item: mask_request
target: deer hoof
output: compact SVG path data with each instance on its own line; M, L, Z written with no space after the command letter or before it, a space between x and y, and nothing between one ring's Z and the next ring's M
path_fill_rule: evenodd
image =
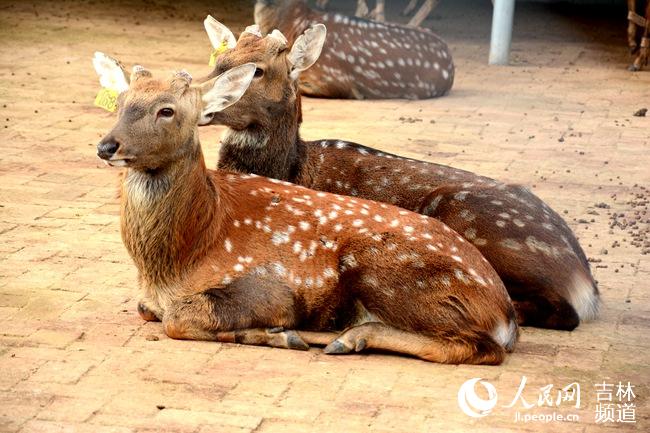
M367 340L362 336L360 332L355 332L354 328L341 335L341 336L330 343L324 350L325 353L330 354L343 354L353 352L359 352L364 350L367 346Z
M302 350L304 351L309 350L309 345L303 341L303 339L294 331L286 331L287 339L287 348L295 350Z
M627 68L629 70L627 71L631 71L635 72L640 70L640 67L637 66L633 64L631 65Z
M147 306L140 302L137 306L137 310L142 319L146 321L159 321L158 317L150 310Z
M275 327L267 330L268 333L275 334L279 333L284 332L284 328L282 327Z
M324 353L332 355L339 354L346 354L352 351L352 347L347 347L344 343L337 339L333 341L324 348Z

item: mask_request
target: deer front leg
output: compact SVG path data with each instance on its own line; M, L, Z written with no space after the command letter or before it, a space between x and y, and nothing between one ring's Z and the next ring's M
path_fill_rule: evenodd
M355 16L364 18L368 16L369 12L369 10L365 0L358 0L357 3L357 7L355 12Z
M377 21L381 22L385 22L385 0L377 0L376 5L374 9L371 14L371 18Z
M307 350L308 346L295 331L284 330L295 326L297 322L293 294L289 288L274 280L249 275L243 277L224 287L211 289L201 293L185 296L177 300L166 310L162 321L165 332L169 337L179 339L204 340L268 346L294 349Z
M645 29L643 35L638 53L632 65L631 64L628 68L629 71L640 71L643 67L647 65L650 52L650 37L648 37L648 29Z
M413 12L417 6L418 0L410 0L407 6L406 7L402 12L402 16L406 16Z
M421 7L412 18L409 22L407 26L419 27L422 22L426 19L432 10L434 9L438 2L438 0L426 0Z
M638 71L648 64L648 58L650 54L650 0L646 1L645 16L644 15L645 22L645 26L643 29L641 41L639 54L637 58L634 63L634 66Z
M156 307L154 303L150 300L146 298L141 298L138 303L137 308L138 313L143 320L148 321L161 321L163 316L163 311Z
M250 345L258 345L299 350L306 350L310 348L294 330L286 330L282 327L266 328L252 328L229 330L222 330L220 318L215 316L211 312L218 308L213 297L205 294L186 296L173 304L164 315L163 322L164 331L170 338L177 339L212 341Z
M234 343L248 345L269 346L271 347L297 350L308 350L309 346L297 331L291 330L286 330L280 327L264 329L259 328L251 329L242 329L234 331L227 331L217 332L214 340L219 342Z
M648 37L648 33L647 28L644 36L641 40L641 46L639 55L635 61L635 67L639 70L648 65L648 60L650 56L650 37Z
M628 16L628 28L627 32L628 44L630 50L630 54L635 54L638 48L636 39L637 27L633 20ZM636 13L636 0L627 0L628 10L628 14Z

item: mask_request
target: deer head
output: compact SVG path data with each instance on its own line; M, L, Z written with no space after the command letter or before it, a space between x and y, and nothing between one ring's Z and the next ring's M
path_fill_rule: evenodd
M102 83L117 83L124 89L118 98L118 120L115 126L98 144L98 156L113 166L120 166L149 171L163 168L198 151L199 144L196 125L207 122L212 114L230 106L239 100L249 86L255 71L255 64L244 63L198 85L191 85L192 77L185 71L176 72L168 80L154 79L149 71L140 66L134 66L133 71L128 78L118 62L106 56L96 55L95 67Z
M298 37L292 47L287 47L287 40L282 33L275 30L263 38L257 26L249 26L240 36L236 43L232 44L235 38L231 31L225 26L209 16L204 23L213 47L226 46L230 48L217 58L217 63L212 73L207 76L209 80L229 69L247 63L256 63L254 78L249 90L242 98L240 102L220 112L213 112L209 124L223 124L237 130L242 130L250 126L273 127L279 117L286 114L300 116L296 112L297 100L299 96L297 80L301 72L313 65L318 58L325 40L326 30L325 25L317 24L311 27ZM210 110L204 110L208 119Z

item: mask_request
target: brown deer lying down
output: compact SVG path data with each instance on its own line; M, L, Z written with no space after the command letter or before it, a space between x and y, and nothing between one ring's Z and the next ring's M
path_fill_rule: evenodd
M249 32L243 32L235 47L221 55L211 76L215 76L234 66L249 62L257 63L256 77L247 92L238 103L219 113L215 113L210 123L227 125L220 152L220 168L282 179L314 189L366 198L392 204L439 219L462 235L479 249L501 276L518 310L520 324L572 331L581 321L595 317L599 304L599 295L583 251L570 229L560 216L526 188L506 184L455 168L396 156L357 144L338 140L302 141L298 133L301 120L300 98L296 81L299 71L291 66L295 63L290 54L300 48L315 62L323 40L324 26L316 25L299 37L290 52L278 31L263 38ZM212 20L205 20L213 41L218 37L236 39L226 27Z
M647 65L650 54L650 0L628 0L628 43L631 54L636 55L634 62L628 69L632 71L638 71Z
M327 344L326 353L341 354L370 348L405 353L435 362L499 364L512 349L518 333L514 309L499 276L473 246L441 222L385 204L314 191L282 181L226 171L207 171L199 142L197 124L209 120L201 113L215 113L236 102L252 80L256 66L244 63L198 86L191 86L188 73L180 73L167 80L158 80L140 66L134 69L128 90L120 95L117 125L98 143L98 155L110 165L127 168L120 185L122 240L138 268L140 285L145 295L138 309L145 320L162 319L164 330L171 338L213 340L306 349L308 343ZM290 52L295 68L307 60L301 52ZM346 329L338 335L323 331ZM120 73L117 64L107 74Z
M300 88L304 95L332 98L365 99L384 99L395 98L424 99L445 95L452 87L454 76L454 67L450 52L445 42L428 30L378 22L332 13L325 13L312 10L301 0L258 0L255 6L255 21L263 32L270 32L277 27L291 42L313 23L324 23L329 28L329 37L324 45L321 59L300 77Z

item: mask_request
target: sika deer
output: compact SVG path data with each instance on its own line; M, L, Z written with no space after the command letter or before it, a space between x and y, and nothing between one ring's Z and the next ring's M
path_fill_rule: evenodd
M287 182L250 175L206 169L198 137L197 123L206 122L205 112L216 113L238 100L254 75L255 67L246 63L200 85L192 87L187 73L180 73L167 80L156 80L143 68L135 68L128 91L120 95L117 125L98 143L98 155L109 164L127 168L121 183L121 228L123 241L138 269L140 285L145 294L140 310L143 319L162 319L164 330L171 338L213 340L306 349L307 343L324 344L326 353L341 354L370 348L405 353L435 362L499 364L518 338L514 309L499 277L475 248L439 221L384 204L310 190ZM323 331L346 329L339 335ZM107 75L118 73L118 64Z
M329 37L324 46L321 60L301 76L300 87L303 94L318 97L357 99L381 99L396 98L423 99L445 95L452 87L454 76L454 67L450 52L445 42L428 30L412 28L395 24L386 24L355 17L344 16L336 13L324 13L311 10L302 0L258 0L255 6L255 21L263 32L270 32L277 28L292 42L312 24L325 23L329 30Z
M323 25L315 25L299 37L290 51L278 31L264 38L249 32L242 33L235 47L221 55L211 76L242 63L255 62L259 72L247 92L238 103L213 116L211 123L229 126L221 146L219 168L274 177L315 189L385 202L439 219L462 235L479 249L500 275L515 303L520 324L571 331L583 320L595 318L599 305L599 295L585 256L572 231L558 214L526 188L501 182L451 167L396 156L357 144L338 140L301 141L298 129L302 120L297 75L316 61L325 30ZM206 26L212 39L235 38L225 26L207 19ZM297 63L291 55L302 50L311 60L307 63Z

